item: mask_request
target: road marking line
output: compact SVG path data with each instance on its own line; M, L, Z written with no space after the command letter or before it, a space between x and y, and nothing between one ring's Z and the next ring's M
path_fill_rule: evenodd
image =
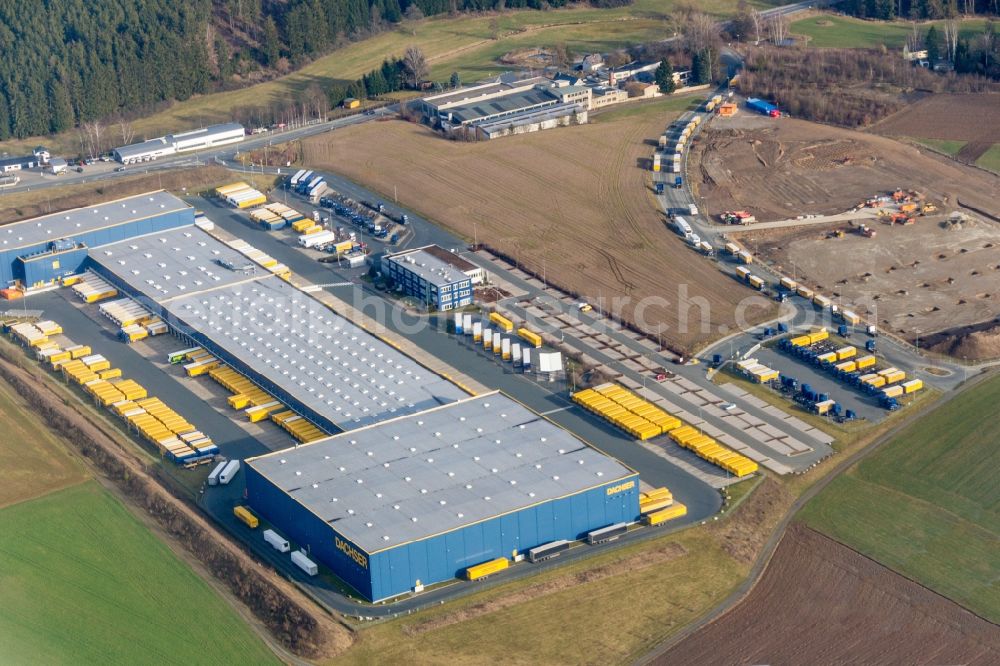
M567 406L566 407L558 408L550 410L545 412L541 412L540 415L545 416L570 409L570 408L571 407Z

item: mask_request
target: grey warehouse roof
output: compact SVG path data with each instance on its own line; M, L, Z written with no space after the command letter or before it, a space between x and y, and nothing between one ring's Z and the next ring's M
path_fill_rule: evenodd
M426 369L388 344L335 313L312 297L277 277L266 277L168 301L164 306L188 326L202 333L307 406L347 431L395 416L413 413L463 398L468 395L454 384Z
M74 209L0 226L0 250L14 249L81 234L168 212L190 208L187 203L163 190L103 203L92 207Z
M126 159L131 157L144 156L150 153L173 147L172 142L168 142L165 137L161 137L119 147L114 149L121 159Z
M200 137L207 137L219 134L235 131L243 132L245 128L241 124L233 122L213 125L207 127L180 133L175 133L165 137L172 142L179 140L187 140Z
M547 89L534 88L529 90L465 105L459 105L446 109L460 122L471 122L501 114L524 110L544 104L554 104L558 102L558 98Z
M396 263L425 280L430 284L439 286L469 280L468 276L450 263L423 248L389 255L385 258Z
M176 297L224 286L272 274L245 256L194 226L185 226L101 246L91 250L90 256L108 270L160 302ZM254 267L254 272L249 274L227 268L224 261L238 268L246 266Z
M290 449L247 460L249 465L369 554L573 494L631 476L632 471L502 393L491 393Z

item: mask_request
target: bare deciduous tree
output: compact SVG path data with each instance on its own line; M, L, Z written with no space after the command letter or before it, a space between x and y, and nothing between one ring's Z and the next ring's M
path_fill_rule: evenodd
M103 151L105 140L104 132L105 128L103 124L97 120L81 123L78 130L81 146L81 152L86 155L92 158L98 157Z
M693 53L701 52L707 49L715 47L721 39L718 26L713 18L700 12L694 11L689 13L686 21L683 25L683 32L685 44L688 50Z
M131 121L129 121L124 118L120 118L118 123L121 134L122 142L123 145L127 145L133 142L135 135L135 131Z
M909 52L913 52L921 50L923 47L923 37L916 22L913 22L911 31L908 35L906 41L906 47Z
M947 54L949 61L954 61L959 34L957 21L953 19L943 20L942 31L944 35Z
M770 39L773 44L778 45L782 44L788 36L789 26L788 19L783 15L775 14L770 16L767 22L767 27Z
M764 16L755 8L751 8L749 12L749 16L753 25L755 40L755 45L759 45L761 38L761 31L764 24Z
M407 83L413 88L417 88L421 82L425 80L429 70L425 55L419 47L413 46L408 46L403 57L403 63L406 73Z

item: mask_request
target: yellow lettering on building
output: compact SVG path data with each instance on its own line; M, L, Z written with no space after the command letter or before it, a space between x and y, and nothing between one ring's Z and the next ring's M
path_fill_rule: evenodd
M368 567L368 560L364 554L349 543L343 540L339 537L335 537L335 546L353 560L360 566L366 570Z
M607 488L606 491L607 496L609 496L622 492L629 490L635 487L635 481L633 480L613 486Z

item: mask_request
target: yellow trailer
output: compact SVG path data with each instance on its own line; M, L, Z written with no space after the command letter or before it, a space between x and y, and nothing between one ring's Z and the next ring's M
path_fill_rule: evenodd
M857 353L856 347L852 346L848 346L836 350L836 356L838 361L840 361L855 357Z
M491 312L489 316L489 321L505 332L509 333L514 330L513 322L496 312Z
M538 348L542 347L542 340L541 336L525 328L518 328L517 335L537 349Z
M856 361L857 369L860 370L872 367L876 365L877 361L876 357L872 355L868 355L863 357L859 357Z
M480 580L508 568L510 563L507 558L501 557L486 562L469 567L465 571L465 579L471 581Z
M670 506L659 511L645 515L642 521L648 526L654 526L659 525L671 520L684 516L687 512L687 507L683 504L678 502Z
M253 530L259 526L259 520L250 510L243 506L236 506L234 509L234 515Z

